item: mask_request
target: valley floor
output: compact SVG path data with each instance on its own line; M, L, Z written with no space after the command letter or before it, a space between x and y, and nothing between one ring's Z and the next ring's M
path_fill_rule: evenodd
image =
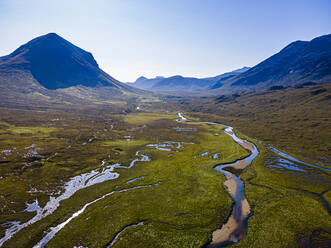
M0 238L3 242L3 247L33 247L37 245L49 247L200 247L211 241L213 232L227 222L232 210L232 200L225 186L225 176L213 169L215 165L233 162L250 154L223 131L224 127L191 122L177 122L177 112L115 114L107 111L70 113L63 111L44 111L1 109L0 136ZM245 237L233 246L242 247L328 247L331 238L330 221L330 172L285 159L274 153L255 140L241 134L239 136L255 144L259 150L259 156L245 169L228 169L234 174L240 177L245 185L245 193L252 212ZM29 221L32 222L17 232L16 228ZM10 229L13 237L8 236ZM209 121L215 121L211 115ZM37 216L37 221L30 221Z
M326 84L304 86L300 85L277 90L263 90L254 92L220 96L211 98L164 98L168 105L175 109L180 108L191 113L191 115L202 120L208 121L212 120L230 125L236 128L250 137L260 140L265 144L271 144L293 155L299 156L301 159L309 162L318 163L323 166L331 168L331 131L331 123L330 119L331 107L331 83Z

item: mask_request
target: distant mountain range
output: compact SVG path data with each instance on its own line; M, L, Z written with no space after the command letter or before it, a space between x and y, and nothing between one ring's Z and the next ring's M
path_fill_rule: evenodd
M24 105L28 102L41 105L56 103L60 104L67 103L72 104L93 103L122 104L129 99L146 99L146 97L154 97L153 93L147 91L189 96L194 95L221 95L244 92L248 92L271 88L275 89L294 85L327 83L331 81L331 34L322 36L309 41L297 41L290 44L280 51L252 68L246 67L213 77L204 78L184 77L179 75L170 77L158 77L150 79L143 77L138 78L134 83L121 83L100 69L92 54L76 46L54 33L50 33L43 36L38 37L21 46L12 53L0 58L0 106L9 106Z
M137 88L157 92L176 92L180 91L187 92L193 92L203 90L207 90L211 88L220 80L238 75L250 69L249 67L243 67L243 68L229 72L213 77L203 78L185 77L178 75L170 77L164 77L160 76L153 78L149 79L143 76L138 78L134 83L129 84Z
M138 88L158 92L182 92L186 93L191 92L198 92L201 94L211 94L218 95L242 92L248 92L275 87L284 87L307 83L326 83L331 81L331 34L318 37L310 41L297 41L290 44L283 49L278 53L268 58L252 68L247 67L214 77L199 79L179 76L175 76L167 78L159 77L151 79L140 77L131 85Z
M124 99L125 97L144 94L147 93L120 82L115 79L100 69L92 54L76 46L54 33L50 33L45 35L38 37L21 46L12 53L6 56L0 58L0 95L2 104L6 99L14 102L21 98L38 100L42 99L47 100L53 100L61 102L87 102L97 100L104 100Z

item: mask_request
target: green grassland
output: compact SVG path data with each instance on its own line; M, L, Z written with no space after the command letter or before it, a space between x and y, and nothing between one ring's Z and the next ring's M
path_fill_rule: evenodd
M231 162L250 154L222 132L222 127L196 123L176 123L176 113L156 112L156 106L152 113L136 113L124 114L111 112L103 107L81 111L65 111L59 110L47 111L0 109L0 177L1 192L0 197L0 236L4 235L5 228L4 223L15 220L24 222L33 217L33 213L25 212L26 202L33 202L36 198L43 207L48 200L50 194L58 195L62 185L72 177L102 166L101 161L105 160L107 164L120 163L127 166L135 157L138 150L152 158L150 162L138 162L130 169L115 169L120 174L119 178L94 185L76 192L72 197L61 202L60 206L54 213L22 230L6 243L3 247L31 247L37 243L49 229L63 222L87 203L110 192L142 185L161 184L114 194L103 199L88 207L86 211L70 222L45 247L71 247L75 246L104 247L126 226L143 221L144 225L129 228L121 234L114 247L200 247L211 239L212 232L226 222L232 208L232 201L223 185L225 179L223 175L212 168L217 164ZM330 173L312 169L300 175L294 172L271 169L265 166L271 154L263 144L240 133L240 136L253 142L258 146L260 154L247 169L234 171L245 181L245 193L253 213L248 222L247 235L239 242L232 246L237 247L320 247L327 247L330 239L330 216L318 195L322 195L330 203L331 195ZM244 118L221 116L202 111L206 113L186 113L198 120L219 122L236 126L238 120L240 131L253 129ZM173 148L173 151L160 151L146 145L165 142L166 141L184 142L184 148ZM262 121L253 123L267 138L269 127L262 127ZM213 159L208 156L199 156L205 152L222 154L219 159ZM309 149L304 151L299 158L304 158L309 154L312 161L316 159ZM127 185L126 181L143 176L143 178ZM266 143L279 144L273 138ZM320 181L309 180L311 176L318 177ZM34 188L40 191L32 193L26 192ZM296 155L299 144L292 151ZM6 150L12 150L10 154L2 153ZM303 136L296 141L305 140ZM320 149L323 155L328 156Z
M331 83L327 84L312 86L303 86L291 87L279 90L264 90L250 93L229 95L213 98L167 98L168 104L174 109L181 109L185 110L195 117L208 121L212 118L216 121L230 125L236 128L247 135L262 141L267 144L271 144L285 151L290 154L294 154L303 160L315 163L320 162L324 165L331 168L331 142L331 123L330 119L331 107Z
M234 247L328 247L331 236L330 216L325 206L317 195L315 195L331 189L331 182L322 183L317 185L302 178L295 173L288 172L286 173L276 170L271 170L265 166L265 160L269 153L264 146L255 141L260 152L259 156L246 171L242 174L242 178L245 182L246 196L252 207L253 215L249 220L248 229L247 234L243 240L234 245ZM323 178L330 179L330 174L323 174ZM318 235L312 235L318 231Z
M163 119L165 118L166 119L172 118L173 119L177 118L176 112L171 115L164 114L160 113L137 113L133 114L129 114L124 117L125 122L132 124L139 125L147 124L156 120Z
M224 176L212 168L219 163L230 162L249 154L221 131L221 127L203 125L179 123L174 120L175 115L135 114L126 116L116 115L91 116L87 114L46 113L37 111L19 111L21 115L26 117L18 122L14 115L19 114L12 110L3 110L7 116L2 115L1 150L16 148L15 152L2 160L0 173L4 178L0 180L2 191L2 212L0 222L4 223L11 220L25 221L32 217L32 213L23 212L26 202L31 202L37 198L42 207L48 199L48 193L57 191L70 177L101 166L101 161L106 158L107 164L119 162L127 166L135 157L135 153L138 149L152 158L151 162L138 162L132 169L116 169L120 174L120 178L95 185L78 191L69 199L62 201L60 206L54 213L22 230L12 239L5 243L4 247L30 247L37 243L48 229L64 221L85 204L111 191L141 185L161 183L155 186L114 194L88 207L84 213L72 221L51 240L47 247L69 247L81 245L91 247L102 247L111 241L117 232L127 225L144 220L145 225L126 230L114 247L135 247L139 243L140 247L191 247L201 246L209 240L213 231L226 221L232 207L232 201L223 186ZM182 141L184 147L171 152L156 150L145 145L155 143L164 141ZM40 148L39 153L31 159L21 155L33 144ZM221 157L217 159L198 156L207 151L211 153L221 152ZM192 131L178 132L176 127L194 127ZM31 187L49 192L26 193ZM124 183L129 180L141 176L145 177L129 184ZM2 225L1 234L6 229ZM87 141L92 137L92 142Z
M245 194L251 206L253 215L249 218L247 235L239 242L232 246L235 247L329 247L331 236L331 227L330 216L326 207L319 197L321 193L330 205L330 200L331 186L330 173L312 168L305 168L306 172L299 174L295 172L272 169L266 167L268 159L273 155L262 143L239 132L239 136L256 144L260 153L258 157L253 161L252 165L243 171L235 170L236 174L240 174L245 184ZM195 116L207 121L215 121L214 115L200 114Z

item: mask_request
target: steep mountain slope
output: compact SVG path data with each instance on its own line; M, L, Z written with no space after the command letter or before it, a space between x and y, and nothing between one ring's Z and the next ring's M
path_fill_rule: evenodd
M278 53L265 60L247 71L234 77L229 78L225 80L220 84L216 84L212 87L216 93L224 94L229 93L251 91L268 88L276 85L287 86L311 81L319 83L323 83L330 82L331 78L331 33L314 39L310 41L297 41L290 44L283 49Z
M250 68L248 67L243 67L243 68L229 72L213 77L203 78L185 77L178 75L166 78L160 76L150 79L143 77L139 77L135 82L130 85L141 89L148 90L156 92L171 92L180 91L184 93L187 92L197 92L201 90L207 90L220 80L237 75L246 71Z
M100 69L97 63L94 59L91 53L87 52L76 46L54 33L49 33L49 34L36 38L22 46L9 55L0 58L0 71L7 70L11 68L18 69L29 70L34 78L43 86L48 89L66 88L77 85L90 86L108 86L119 87L118 82Z
M100 69L92 54L76 46L54 33L50 33L43 36L38 37L23 45L9 55L0 58L0 89L1 105L12 104L16 105L21 102L25 104L28 102L36 102L43 103L47 102L70 103L89 103L92 101L102 101L125 100L129 97L138 97L149 94L145 92L129 86L118 81Z

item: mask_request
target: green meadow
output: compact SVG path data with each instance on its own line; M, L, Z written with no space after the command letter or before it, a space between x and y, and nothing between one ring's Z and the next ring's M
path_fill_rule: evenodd
M11 150L10 154L2 153L0 168L1 177L0 184L2 189L0 201L1 216L0 221L1 225L0 234L4 235L7 222L12 221L26 222L34 216L33 212L24 211L27 202L32 203L36 198L42 208L51 196L57 197L63 192L63 186L71 177L113 164L119 163L123 166L129 166L131 161L137 158L136 151L149 157L150 161L136 162L132 168L117 168L113 171L120 174L119 178L107 181L79 190L71 197L62 201L54 213L20 231L11 239L5 243L3 247L32 247L40 241L50 229L65 221L86 204L110 192L114 193L88 206L84 212L72 220L52 238L46 247L105 247L120 233L113 247L200 247L209 242L213 231L226 222L231 212L233 202L223 184L225 177L212 168L217 164L231 162L250 154L222 131L223 127L196 123L185 123L176 121L177 116L175 112L116 114L105 112L101 116L89 112L73 113L14 110L2 109L6 115L1 115L0 151ZM233 247L294 247L311 242L315 245L325 246L330 238L330 226L329 215L319 196L323 193L325 200L330 201L330 190L329 172L309 171L300 176L294 172L286 172L265 167L271 154L263 144L240 133L241 137L255 143L261 153L245 171L228 169L241 177L245 184L245 195L251 207L252 215L248 221L247 235ZM170 144L169 141L180 142L180 146L176 143L167 146L171 151L160 150L148 145L159 144ZM199 115L195 113L195 120L220 121L213 115ZM317 183L307 180L308 173L314 173L327 183ZM15 117L18 113L24 117L18 122ZM221 154L217 160L211 157L216 153ZM145 224L130 227L141 222ZM124 192L117 192L124 189L130 189Z

